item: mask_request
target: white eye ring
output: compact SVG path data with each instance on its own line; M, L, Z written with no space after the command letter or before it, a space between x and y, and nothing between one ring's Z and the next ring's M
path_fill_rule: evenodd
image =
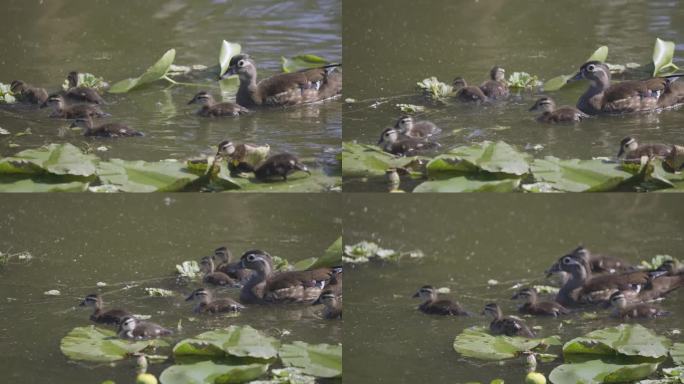
M586 68L590 71L593 72L595 70L595 66L594 65L590 65Z
M249 261L253 261L257 258L252 254L251 254L247 256L247 260Z
M240 60L238 63L238 67L243 67L245 64L244 60Z
M565 257L562 262L564 263L562 264L566 264L566 265L571 263L571 261L570 257Z

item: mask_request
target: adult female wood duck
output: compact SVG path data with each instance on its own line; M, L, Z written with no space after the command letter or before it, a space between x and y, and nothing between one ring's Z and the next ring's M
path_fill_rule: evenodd
M623 292L617 291L612 294L609 300L613 310L611 314L612 317L622 319L649 318L654 318L669 315L669 312L665 311L654 305L645 303L641 303L628 305L627 300Z
M539 302L537 292L534 288L523 288L510 299L526 299L526 302L522 305L518 307L520 313L538 316L550 316L557 317L561 315L570 313L570 311L557 302Z
M660 108L666 108L673 105L663 105L660 99L664 94L669 94L667 100L678 100L677 96L672 93L670 82L665 78L652 78L644 80L636 80L626 81L611 85L611 74L607 65L598 61L590 61L581 66L579 72L567 82L585 79L589 80L591 84L589 88L579 99L577 106L581 111L590 115L603 114L616 114L643 111L650 111Z
M415 138L423 138L438 134L442 131L433 123L429 121L423 121L417 122L410 116L406 115L399 118L395 124L394 128L400 132L404 136Z
M14 96L21 102L33 104L40 105L44 104L49 97L47 91L43 88L35 87L24 82L20 80L13 80L10 86L10 89Z
M144 134L131 128L125 124L117 123L106 123L95 126L93 124L92 118L89 117L85 118L78 118L72 123L71 128L80 127L84 129L83 136L110 138L139 136L144 136Z
M464 78L460 77L456 77L452 84L455 92L455 98L463 102L471 102L480 103L488 101L487 97L479 87L469 86Z
M330 291L337 295L337 296L341 297L343 292L343 271L342 267L335 267L331 269L330 279L326 285L326 290Z
M588 249L581 245L580 245L564 256L569 256L583 261L588 266L591 273L611 273L633 271L634 269L633 265L620 258L608 255L604 255L592 253ZM561 271L559 262L555 262L547 272L549 274L555 273ZM559 260L562 260L562 256Z
M417 308L421 311L427 314L463 316L470 316L469 312L462 308L460 304L448 299L439 299L437 291L431 285L425 285L418 290L413 296L413 298L419 298L423 300L423 303Z
M152 322L139 320L131 316L123 318L119 326L118 335L120 338L127 339L140 340L156 338L172 334L172 331Z
M271 156L264 161L254 172L257 179L264 181L270 180L274 178L281 178L286 182L288 175L297 171L301 171L311 175L311 173L306 165L301 162L295 155L287 153L282 153Z
M214 250L213 258L215 262L217 271L221 272L238 281L244 284L252 276L254 272L250 270L241 268L241 263L238 261L234 262L232 253L226 246L222 246Z
M67 75L67 79L69 88L62 96L69 102L76 102L98 104L104 104L105 102L100 95L95 89L78 85L79 72L73 71Z
M488 314L494 318L490 324L490 332L494 335L498 335L503 334L509 336L519 336L531 338L535 337L534 333L522 320L507 316L504 316L499 306L495 303L489 303L484 308L482 314Z
M203 313L209 313L238 312L246 307L231 298L226 298L214 299L212 293L208 290L204 288L199 288L191 293L185 300L188 301L198 300L198 304L193 308L193 312L198 314Z
M207 117L233 116L237 116L249 113L250 111L246 108L236 103L224 102L220 103L216 102L212 95L204 91L199 91L188 103L188 105L195 104L199 104L203 106L196 112L197 115Z
M228 162L228 167L231 173L241 173L252 172L264 161L264 157L268 155L270 148L268 144L260 146L253 144L235 144L229 140L223 140L218 146L216 157L226 159Z
M537 121L544 123L575 123L590 116L573 107L567 106L562 106L557 108L553 99L545 96L538 99L535 103L528 111L533 111L542 112L542 114L537 117Z
M319 297L323 289L330 279L331 275L331 268L323 268L311 270L275 273L272 262L272 258L267 252L259 250L251 250L244 253L240 258L242 268L250 269L255 272L253 276L243 287L240 294L240 301L245 304L294 303L312 303Z
M480 88L484 94L486 96L491 99L498 99L506 97L509 95L509 90L508 85L505 79L505 70L498 66L494 66L490 71L490 79L481 84Z
M342 307L343 307L341 299L336 293L329 289L325 289L321 294L317 300L311 305L323 304L324 308L322 314L325 319L342 319Z
M226 274L215 270L215 264L213 258L210 256L204 256L200 261L200 269L205 275L203 279L204 282L209 284L223 286L234 286L239 285L237 281Z
M617 157L618 159L622 158L629 162L640 160L642 156L663 158L671 153L672 147L671 145L659 144L646 144L640 145L635 138L629 136L622 139L620 143L620 148Z
M79 305L81 306L87 306L94 307L94 311L89 319L97 323L118 325L124 318L132 315L127 311L119 309L103 310L104 302L98 294L88 294Z
M55 118L75 119L80 118L105 117L110 115L103 112L97 105L89 104L83 104L67 105L61 95L53 94L40 107L53 106L54 109L50 117Z
M377 144L379 146L386 152L400 156L413 156L422 151L436 148L440 146L438 143L427 141L423 139L415 138L402 135L399 131L393 128L388 128L383 131Z
M239 75L240 84L236 97L237 103L248 108L260 106L287 106L324 100L341 94L342 88L342 74L337 68L341 64L332 64L318 68L306 69L297 72L277 74L257 82L257 70L255 62L246 54L240 54L231 58L228 70L224 76Z

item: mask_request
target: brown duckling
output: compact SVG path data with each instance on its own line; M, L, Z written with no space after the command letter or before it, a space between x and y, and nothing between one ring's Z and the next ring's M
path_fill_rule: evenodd
M329 289L327 289L321 293L319 297L312 305L324 304L324 308L322 312L323 318L328 319L342 319L342 302L336 293Z
M239 104L227 102L217 103L212 95L205 91L201 91L194 96L188 103L188 105L193 104L201 104L202 108L197 111L196 114L201 116L208 117L231 116L237 116L251 112Z
M566 255L583 261L589 269L591 273L610 273L634 271L635 269L633 265L620 258L608 255L597 254L591 252L584 246L580 245ZM555 262L547 272L549 275L553 273L561 272L560 266L559 262ZM559 260L562 260L562 256Z
M490 79L481 84L480 87L481 90L484 95L491 99L498 99L506 97L509 95L509 90L508 85L505 79L505 70L498 66L494 66L490 71Z
M228 160L228 168L233 173L237 173L254 172L255 168L260 164L270 151L270 147L267 145L260 146L253 144L235 144L229 140L223 140L218 146L216 157L219 158L224 158Z
M641 303L628 305L624 293L620 291L617 291L611 295L609 301L613 309L611 317L622 319L649 318L654 318L669 315L669 312L665 311L654 305L645 303Z
M186 301L199 300L198 304L193 308L193 312L198 314L203 313L213 313L211 314L226 312L238 312L246 307L231 298L213 299L212 293L208 290L204 288L199 288L191 293L186 299Z
M496 303L489 303L484 307L483 314L488 314L494 318L490 324L490 332L494 335L499 335L503 334L509 336L519 336L531 338L535 338L535 335L522 320L507 316L504 318L502 311Z
M427 314L462 316L470 316L470 313L461 307L459 303L453 301L448 299L438 299L438 293L431 285L425 285L418 290L413 296L413 298L419 298L423 300L423 303L417 308L421 311Z
M459 101L466 102L471 102L480 103L488 101L487 97L482 91L479 87L471 86L468 85L464 78L460 77L456 77L452 84L456 92L455 96Z
M562 106L557 108L553 99L545 96L538 99L535 103L529 110L530 111L542 112L542 114L537 117L537 121L544 123L575 123L590 116L573 107L567 106Z
M318 68L306 69L297 72L277 74L257 82L257 70L255 62L247 54L240 54L231 58L228 70L224 76L239 75L240 84L236 97L237 104L250 108L257 106L286 106L314 102L330 98L341 94L342 88L342 73L337 68L340 64L333 64Z
M682 75L675 75L671 76L665 76L667 86L665 90L658 100L658 108L669 108L677 106L684 104L684 81L681 80ZM680 79L679 81L676 80Z
M639 161L642 156L663 158L671 153L672 147L671 145L659 144L648 144L640 145L634 137L629 136L622 139L620 143L620 148L617 157L618 159L622 158L626 161L630 162Z
M10 86L10 89L12 93L19 101L32 104L41 105L45 103L48 98L48 92L43 88L35 87L28 84L20 80L13 80Z
M120 338L127 339L140 340L156 338L172 334L173 332L155 323L139 320L131 316L123 318L119 326L118 335Z
M416 156L420 151L432 149L436 148L440 146L438 143L427 141L423 139L414 138L402 135L399 131L393 128L388 128L383 131L377 144L379 146L386 152L400 156Z
M73 71L67 75L69 89L62 95L68 102L81 103L104 104L105 103L103 99L95 89L78 85L79 79L79 72Z
M124 124L118 123L105 123L97 126L93 126L92 118L88 117L86 118L79 118L74 121L70 127L72 128L76 127L80 127L84 129L83 134L85 136L109 138L140 136L144 136L144 134L131 128Z
M41 107L53 106L54 110L50 116L53 118L61 118L72 119L94 117L104 117L109 116L109 114L102 112L98 106L90 104L84 104L66 105L62 96L57 94L52 94Z
M275 178L281 178L285 181L287 181L287 176L292 173L299 170L308 174L311 175L311 173L306 165L301 162L296 156L288 153L281 153L269 157L253 172L258 180L266 181Z
M104 302L98 294L88 294L80 304L80 306L87 306L94 307L94 311L89 319L97 323L118 325L126 317L132 315L128 312L120 309L113 309L105 311L103 308Z
M203 281L208 284L223 286L234 286L238 285L237 281L230 277L226 273L215 271L215 264L213 258L209 256L204 256L200 261L200 270L204 272L205 276L204 275Z
M252 276L254 272L250 270L241 268L241 263L238 261L234 263L232 253L226 246L222 246L214 250L212 257L215 261L217 271L224 273L231 278L243 283L245 283Z
M399 118L394 127L397 130L404 136L415 138L423 138L438 134L442 131L433 123L429 121L425 121L415 122L412 116L405 115Z
M568 309L564 307L560 304L555 302L538 302L538 296L537 291L533 288L523 288L510 299L526 299L526 302L518 308L520 313L538 316L549 316L558 317L559 315L571 313Z

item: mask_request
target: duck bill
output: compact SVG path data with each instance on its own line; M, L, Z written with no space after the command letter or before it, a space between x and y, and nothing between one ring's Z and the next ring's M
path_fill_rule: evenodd
M411 297L414 298L419 298L420 296L418 292L417 292Z
M194 294L190 294L185 300L186 301L192 301L194 298Z
M560 264L557 262L556 261L548 270L544 271L546 272L546 276L547 278L552 276L553 274L561 272Z
M228 69L223 75L219 76L219 78L220 80L225 79L231 76L237 75L237 67L229 67Z
M621 158L623 156L624 152L625 152L623 148L620 148L620 149L617 155L617 158Z
M576 81L584 79L583 78L582 74L583 73L579 72L572 77L567 80L566 83L571 83Z
M84 307L82 306L86 306L86 301L84 300L80 302L79 306Z

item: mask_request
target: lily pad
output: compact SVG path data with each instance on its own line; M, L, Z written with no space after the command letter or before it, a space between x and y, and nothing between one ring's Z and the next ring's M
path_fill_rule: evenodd
M167 346L168 344L161 340L157 340L137 341L135 342L119 339L114 331L98 328L94 326L78 327L71 330L60 342L60 348L63 354L72 360L76 360L98 362L110 362L124 359L149 347L154 346Z
M601 361L603 360L591 360L586 362L571 364L564 364L553 369L549 376L550 381L555 384L590 384L613 383L625 383L646 378L658 368L658 363L617 364Z
M316 345L308 344L300 341L296 341L292 344L286 344L282 346L279 352L283 365L296 367L301 369L303 373L319 377L327 378L342 377L342 349L341 345L320 344Z
M205 361L194 364L174 365L169 367L162 372L159 378L162 384L207 384L244 383L262 376L268 371L268 364L228 365L217 364L211 361Z
M186 170L185 165L179 162L171 161L152 162L138 161L128 161L117 159L113 159L107 162L101 162L97 171L100 181L105 185L113 185L117 190L125 192L157 192L164 191L168 192L181 190L197 179L198 176Z
M341 178L338 176L332 176L328 175L320 168L311 169L311 175L301 172L297 172L288 176L287 181L276 180L265 182L258 181L254 179L246 179L234 178L233 180L240 184L240 192L278 193L286 193L323 192L335 190L341 183Z
M462 176L441 180L427 181L422 183L415 188L412 192L426 192L428 193L437 192L512 192L516 190L520 183L520 179L488 180L479 180Z
M231 58L241 53L241 45L237 43L233 43L223 40L220 51L219 60L219 66L220 70L219 77L221 77L227 70L229 66Z
M635 356L659 359L666 357L669 351L668 350L672 343L665 337L656 335L654 332L638 324L622 324L618 326L597 330L590 333L582 337L576 338L566 343L563 347L564 356L581 354L586 355L594 355L613 356L617 354L627 356Z
M342 244L342 238L341 236L327 248L323 255L319 258L311 265L308 267L311 268L332 267L341 265L342 261L343 248Z
M33 178L18 179L14 178L0 178L0 193L19 193L32 192L36 193L47 192L84 192L89 188L89 183L87 182L76 181L70 182L55 180L50 180L54 178L33 177Z
M656 37L652 58L654 69L653 76L665 74L673 72L679 69L673 62L675 47L675 43L671 41L666 41Z
M272 377L268 380L251 381L250 384L316 384L316 378L313 376L303 374L301 369L291 367L280 369L272 369L270 373Z
M226 355L238 357L248 357L262 359L270 359L275 357L278 353L280 342L274 338L266 336L257 330L249 326L231 326L225 329L206 332L199 335L193 338L183 340L174 347L173 351L176 356L196 355L214 357L222 357Z
M282 67L283 72L295 72L304 69L321 67L330 63L328 61L318 56L310 54L303 54L305 55L300 55L289 58L281 57Z
M143 85L157 81L165 77L175 59L176 49L170 49L155 63L146 70L144 74L139 77L126 79L113 84L109 90L110 93L125 93Z
M65 144L50 144L41 148L24 150L11 157L0 159L0 174L34 174L47 173L55 175L87 177L93 176L96 171L96 164L99 160L96 156L83 153L80 149L71 144L67 143Z
M529 172L529 161L531 158L528 154L518 151L507 143L501 141L495 142L485 141L476 145L457 147L442 155L439 155L428 163L426 169L429 177L442 177L450 175L454 175L473 174L482 171L489 173L496 173L505 176L520 176Z
M536 180L550 184L554 189L562 191L573 192L609 191L614 189L622 183L631 178L633 175L620 169L617 164L605 162L601 160L581 160L577 159L561 160L552 156L548 156L543 159L535 159L531 166L531 170Z
M388 168L402 168L407 166L416 158L399 158L385 152L374 146L349 142L344 142L342 154L343 172L343 176L365 177L370 176L382 176Z
M670 350L670 354L673 360L676 365L684 365L684 343L674 343L674 344Z
M543 90L547 92L551 91L555 91L560 89L566 85L568 80L574 76L572 75L561 75L548 80L543 84ZM592 61L596 61L605 62L607 58L609 50L607 46L602 46L592 53L592 55L584 62Z
M518 357L523 352L544 350L551 345L560 345L560 338L556 336L546 338L534 339L519 337L512 337L500 335L496 336L490 334L486 328L482 327L472 327L466 329L454 339L453 348L459 353L464 356L485 360L500 360Z

